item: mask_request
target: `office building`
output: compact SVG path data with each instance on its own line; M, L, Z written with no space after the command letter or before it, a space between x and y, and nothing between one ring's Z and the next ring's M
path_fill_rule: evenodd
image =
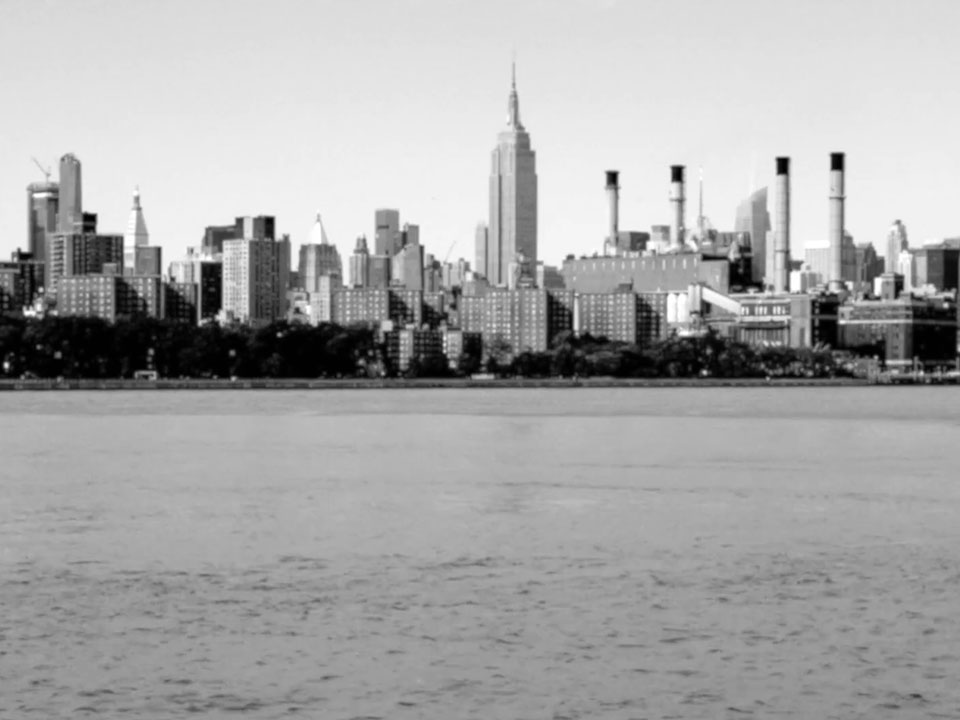
M164 318L175 322L187 324L198 324L198 295L199 287L197 283L190 282L186 283L174 282L163 283L164 303Z
M266 325L286 317L286 296L290 263L289 239L273 240L265 237L261 239L250 238L227 240L223 242L223 277L222 310L227 321L235 321L258 327ZM247 230L257 232L256 228L248 226Z
M900 253L908 249L908 240L906 226L898 219L896 219L888 232L885 249L885 272L893 274L899 273L899 261Z
M827 285L836 259L834 249L829 245L812 245L805 248L805 265L818 276L818 284ZM844 233L841 247L840 260L840 278L843 283L855 283L857 279L857 256L856 247L852 236L848 233Z
M475 233L475 260L474 271L486 277L489 271L489 234L487 225L484 223L480 223L476 226Z
M124 274L137 275L162 275L162 250L161 246L140 245L134 247L134 256L133 267L129 270L124 264ZM126 237L125 239L125 252L126 250Z
M391 286L397 286L413 290L424 290L424 247L416 243L404 244L390 260L391 274Z
M530 137L521 122L514 67L514 73L508 103L507 128L499 134L497 147L493 150L489 192L490 210L486 277L492 285L507 286L510 264L519 253L535 265L538 258L537 233L537 219L538 191L535 154L531 147Z
M937 292L956 291L960 285L960 249L952 247L945 243L940 242L925 245L913 251L913 286L919 288L928 286Z
M114 265L118 268L122 268L123 258L123 235L103 235L87 233L54 233L51 237L44 286L52 294L56 294L56 284L61 277L104 273L106 265Z
M27 248L33 259L37 261L46 261L49 236L57 231L57 219L59 204L59 186L56 182L31 183L27 189L27 203L28 221Z
M205 228L204 235L201 241L201 252L205 255L217 255L222 253L224 240L235 239L238 237L236 223L231 225L209 226Z
M135 188L133 195L133 200L126 231L124 235L124 274L145 274L138 271L137 266L137 248L149 245L149 237L145 222L141 205L139 188ZM159 272L149 274L159 274Z
M326 236L321 217L318 213L310 237L310 242L300 246L298 269L300 287L309 293L318 292L321 277L335 275L342 278L343 274L342 260L336 246L331 244Z
M373 255L368 258L368 281L366 287L382 289L386 289L390 286L392 278L392 257L388 255Z
M81 163L73 154L67 154L60 158L59 171L59 197L57 227L57 233L72 233L77 230L77 226L83 222L82 201Z
M393 256L399 249L403 243L400 225L399 211L395 209L376 209L375 215L374 255Z
M354 251L350 258L350 276L349 281L350 287L359 288L366 288L369 284L369 262L370 258L366 238L365 236L358 237Z
M275 218L271 216L246 216L236 218L235 222L234 239L275 240Z
M43 287L45 263L26 256L16 251L9 262L0 262L0 313L19 312L25 307L33 303Z
M854 288L854 293L871 294L875 279L884 273L885 261L877 254L876 249L872 243L854 243L856 266Z
M771 230L771 220L767 205L767 188L764 187L752 193L737 208L734 228L735 232L749 233L752 254L751 279L755 284L764 285L768 254L772 257L772 253L768 253L767 243L767 235Z

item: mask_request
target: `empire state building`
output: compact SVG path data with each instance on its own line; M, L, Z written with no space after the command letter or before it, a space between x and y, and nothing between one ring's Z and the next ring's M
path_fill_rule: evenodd
M521 123L514 68L508 104L507 128L499 133L497 147L493 150L490 183L490 210L485 275L492 285L507 285L509 265L520 255L533 264L537 262L537 179L535 163L535 153L531 148L529 135Z

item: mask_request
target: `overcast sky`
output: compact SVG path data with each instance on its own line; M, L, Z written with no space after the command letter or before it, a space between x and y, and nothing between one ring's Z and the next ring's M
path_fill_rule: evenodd
M621 229L648 230L651 224L669 223L669 164L688 165L688 227L695 219L697 167L705 168L705 213L719 230L732 228L736 204L753 187L772 185L775 155L792 157L794 249L826 240L829 152L847 153L847 231L878 248L892 220L903 219L913 243L960 234L957 212L960 160L959 3L954 0L386 0L0 0L0 250L5 258L26 239L25 186L43 178L30 156L54 167L60 155L72 151L82 161L84 210L99 213L101 232L124 232L134 186L139 184L151 242L163 246L165 265L199 242L205 225L229 223L237 215L271 214L296 245L307 240L316 211L322 212L328 235L346 256L361 233L372 236L375 207L398 207L402 222L418 223L429 253L473 259L473 227L487 216L490 153L505 123L511 58L516 53L521 115L538 157L540 256L548 262L601 250L606 223L603 170L621 170Z

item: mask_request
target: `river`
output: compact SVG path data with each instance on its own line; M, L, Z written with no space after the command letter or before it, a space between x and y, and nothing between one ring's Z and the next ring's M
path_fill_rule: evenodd
M564 720L654 718L960 718L960 391L945 387L865 388L759 388L65 392L3 393L0 402L0 718L202 717Z

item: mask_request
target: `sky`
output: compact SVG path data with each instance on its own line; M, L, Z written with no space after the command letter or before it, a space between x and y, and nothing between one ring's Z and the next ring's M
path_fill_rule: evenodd
M101 232L125 232L134 187L139 186L151 243L163 246L165 265L199 243L205 227L245 215L274 215L295 246L307 241L318 211L329 236L346 259L362 233L372 242L375 208L398 208L402 221L420 225L421 241L438 259L474 258L474 226L487 219L490 154L505 123L512 61L515 56L521 117L537 155L540 259L558 265L566 255L600 252L607 225L604 170L620 170L620 229L638 230L670 222L669 165L688 166L688 226L695 224L698 168L703 168L705 214L719 230L732 230L737 203L755 187L772 187L776 156L791 157L793 253L827 240L829 153L847 153L846 228L858 242L872 241L883 255L885 233L896 218L906 223L911 243L959 235L960 87L955 71L960 65L960 3L953 0L209 0L0 0L0 257L26 245L25 187L44 178L31 157L55 171L59 156L72 151L82 162L84 210L98 213Z

